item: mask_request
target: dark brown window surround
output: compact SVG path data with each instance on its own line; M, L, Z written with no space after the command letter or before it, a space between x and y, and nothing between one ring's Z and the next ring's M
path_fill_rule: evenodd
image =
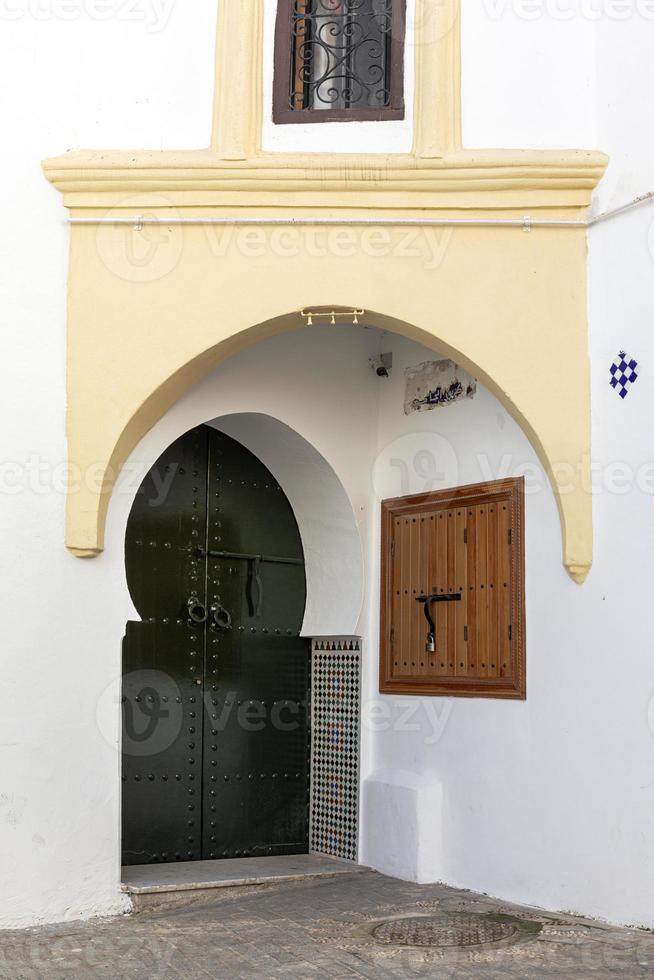
M390 500L382 502L382 551L380 660L380 692L390 694L526 699L525 617L524 604L524 479L505 480ZM426 645L430 629L424 614L424 604L416 600L421 595L460 593L460 601L433 603L430 607L436 626L436 653L427 653Z
M294 109L290 107L292 68L294 56L293 45L292 16L297 0L279 0L277 15L275 41L273 94L273 121L278 124L331 122L336 121L372 121L397 120L405 118L404 93L404 54L406 14L406 0L392 0L392 20L390 54L388 65L390 73L389 98L388 105L380 107L351 107L315 110L310 108Z

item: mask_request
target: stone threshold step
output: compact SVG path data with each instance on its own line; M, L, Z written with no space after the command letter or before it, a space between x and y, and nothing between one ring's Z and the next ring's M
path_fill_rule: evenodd
M184 892L203 891L212 889L258 885L320 877L327 877L364 872L368 868L351 862L319 854L260 857L144 865L122 868L122 890L133 896L150 896Z

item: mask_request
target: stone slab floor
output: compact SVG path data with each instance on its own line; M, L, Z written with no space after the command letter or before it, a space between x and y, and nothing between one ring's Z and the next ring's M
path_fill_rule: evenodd
M599 923L512 906L477 895L440 886L417 886L367 872L356 875L216 891L210 900L175 908L165 907L126 917L0 934L0 977L7 980L87 980L91 978L137 980L205 980L209 978L394 978L557 978L654 977L654 936L648 932L613 928ZM379 945L371 934L378 920L409 915L423 916L440 912L472 912L510 914L528 922L542 923L541 931L514 945L443 952L434 949Z

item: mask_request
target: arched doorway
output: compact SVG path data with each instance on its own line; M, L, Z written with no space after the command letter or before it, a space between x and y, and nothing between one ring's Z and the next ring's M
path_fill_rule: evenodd
M135 864L308 852L310 642L300 636L306 598L304 555L296 518L283 490L264 464L238 441L210 426L201 425L177 439L159 458L140 487L129 518L126 537L126 561L129 589L142 621L128 623L123 650L123 864Z
M395 267L385 275L356 275L358 302L333 302L333 282L342 280L338 269L330 280L322 264L309 270L319 281L303 282L303 294L317 297L301 305L316 314L347 318L358 308L366 309L365 324L392 333L399 334L456 361L489 389L525 432L546 471L554 491L561 524L564 563L573 579L581 585L590 569L592 554L592 514L587 487L590 475L587 379L583 373L576 384L552 366L551 374L562 388L543 398L543 387L527 383L533 372L533 349L559 360L561 345L553 341L552 323L565 332L567 344L572 328L563 317L552 317L547 299L551 296L548 276L542 277L546 295L542 302L532 295L528 304L539 339L548 338L547 352L532 343L514 344L524 323L516 323L516 310L525 306L511 298L511 287L518 279L512 266L511 285L499 280L493 261L475 267L474 276L491 275L492 296L480 315L478 291L473 294L474 308L467 308L470 291L459 290L460 275L451 278L455 296L440 295L438 327L434 327L433 274L428 272L429 285L421 283L397 293ZM156 309L157 323L165 323L173 336L174 366L157 359L147 377L131 370L124 372L129 388L122 390L123 378L113 381L112 395L97 417L89 415L89 401L69 428L70 458L76 467L99 474L93 481L82 482L77 493L68 495L67 547L80 558L94 558L104 550L104 535L108 506L119 474L138 442L196 383L206 379L214 368L264 341L305 327L303 312L272 313L266 318L248 311L248 301L263 296L279 310L278 288L293 289L297 279L279 271L273 290L250 294L241 290L228 324L216 324L215 311L224 307L222 294L206 298L193 335L183 335L191 349L182 348L175 304L168 302ZM138 324L130 324L130 335L123 348L128 351L132 337L142 335ZM104 381L90 372L84 383L100 389ZM533 282L532 255L522 281ZM510 357L497 339L501 336L510 344ZM479 263L480 254L464 248L463 261L473 253ZM561 251L556 247L557 271L562 267ZM392 297L383 296L382 284L392 291ZM209 269L204 281L216 284ZM554 399L561 411L550 411ZM193 265L193 280L198 281L197 267ZM201 350L197 351L198 337L203 337ZM120 416L107 415L108 406ZM290 296L286 309L295 307Z

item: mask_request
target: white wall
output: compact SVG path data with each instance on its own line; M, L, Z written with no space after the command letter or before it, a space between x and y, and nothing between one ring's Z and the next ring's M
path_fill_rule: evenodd
M463 144L468 147L482 146L540 148L595 148L595 24L584 17L580 10L587 0L461 0L462 22L462 68Z
M649 10L648 18L635 13L623 20L605 17L597 24L595 40L597 55L597 144L612 157L609 170L598 192L598 205L602 209L616 206L654 189L654 144L649 123L652 117L651 96L654 83L654 60L651 55L654 42L654 5L642 2L635 9Z
M654 465L650 463L648 493L635 486L625 494L616 493L610 464L618 460L637 468L652 458L645 431L650 391L635 392L623 405L608 384L608 361L598 356L594 361L595 459L603 464L595 510L595 566L585 587L574 586L562 566L560 526L553 495L534 452L521 430L487 391L440 412L403 417L403 368L418 363L424 353L406 341L390 337L385 344L395 355L393 378L381 388L379 489L386 495L426 489L437 472L436 487L522 474L527 477L526 526L528 700L524 703L485 700L383 698L384 706L368 710L368 729L374 745L372 783L386 782L388 798L405 828L406 877L414 877L412 861L423 837L434 837L441 859L437 877L449 883L548 908L576 910L606 918L651 925L652 877L654 873L654 784L650 777L654 737L647 717L654 690L654 664L649 650L654 618L647 596L654 571L653 507ZM384 816L374 804L380 794L376 786L370 798L364 792L364 862L397 873L397 862L384 846ZM405 460L411 481L403 486L401 467L387 465L391 458ZM441 790L441 805L424 806L424 799ZM419 451L438 462L432 472ZM377 626L373 612L371 638Z
M36 17L26 0L15 17L0 3L0 92L4 141L0 167L1 485L0 507L2 611L0 749L0 926L17 926L118 910L118 707L102 696L119 672L119 640L132 608L125 587L120 542L129 498L117 496L111 507L107 554L90 564L73 559L63 549L65 293L68 239L58 196L43 180L38 162L69 147L201 147L209 142L215 3L168 3L160 20L154 0L141 0L128 20L124 0L115 0L111 18L99 23L80 1L79 16L64 20L55 0ZM595 500L596 562L588 583L580 589L568 581L560 565L560 536L552 496L547 488L528 498L528 703L417 701L422 732L366 731L364 771L441 798L441 818L429 822L423 796L416 802L416 827L436 840L425 860L407 850L406 874L421 875L440 859L445 880L512 898L652 925L654 740L651 589L654 528L651 487L643 471L626 493L602 491ZM615 157L600 201L603 207L650 189L654 143L648 123L652 73L653 21L634 15L622 23L607 14L593 24L506 16L489 20L483 5L464 4L464 129L466 145L575 145L608 149ZM333 466L349 494L362 534L369 570L361 629L366 635L366 693L375 691L376 504L369 477L379 449L426 426L453 444L459 481L478 478L477 451L534 461L526 440L486 392L446 414L405 421L398 406L401 363L415 357L405 342L390 341L400 365L388 386L381 388L365 366L373 334L340 332L342 347L303 352L305 371L294 371L292 387L279 375L265 410L294 426ZM635 470L651 460L652 266L652 211L645 208L592 232L590 251L590 313L594 453L604 463L623 462ZM168 416L137 450L152 461L168 436L214 400L211 378ZM642 378L623 404L608 387L608 364L622 346L641 361ZM382 867L379 826L371 821L363 856ZM277 341L292 366L299 354ZM252 372L262 354L253 350Z
M39 161L76 146L192 147L209 143L216 13L211 3L197 5L167 4L171 19L158 31L155 8L146 0L130 7L117 0L111 18L100 22L86 15L89 4L67 4L75 18L63 19L56 1L51 4L0 4L0 115L2 119L2 161L0 165L0 405L3 421L0 430L1 639L0 644L0 873L2 877L0 927L113 912L126 906L116 887L119 865L117 843L119 762L114 749L98 734L95 705L114 672L124 610L99 607L104 577L122 576L120 553L89 575L62 550L65 466L65 294L67 275L67 232L58 195L44 182Z

